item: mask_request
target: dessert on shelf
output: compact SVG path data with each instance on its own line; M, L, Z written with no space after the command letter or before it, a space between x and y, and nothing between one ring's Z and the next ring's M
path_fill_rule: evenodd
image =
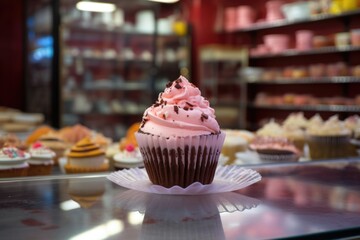
M99 172L103 172L109 170L109 164L107 158L106 160L105 151L90 138L86 137L81 140L71 147L70 151L66 155L67 161L64 167L67 174L68 173L78 173Z
M30 147L28 151L30 155L30 159L27 161L29 165L28 174L28 176L35 176L50 175L52 172L54 163L53 159L54 159L56 154L49 148L40 142L34 142Z

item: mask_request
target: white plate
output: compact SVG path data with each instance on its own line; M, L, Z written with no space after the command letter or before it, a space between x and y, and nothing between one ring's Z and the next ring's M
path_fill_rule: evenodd
M175 195L197 195L215 193L229 192L241 189L246 187L261 180L261 175L257 172L251 169L248 169L233 165L226 166L218 166L215 174L214 181L210 184L204 185L198 182L196 182L185 188L178 186L174 186L170 188L166 188L161 186L152 184L150 181L145 169L133 168L114 172L107 176L108 179L120 186L127 188L144 192Z

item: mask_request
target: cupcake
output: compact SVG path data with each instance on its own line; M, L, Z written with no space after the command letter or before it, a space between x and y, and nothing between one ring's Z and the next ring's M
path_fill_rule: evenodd
M345 126L344 122L340 121L337 115L334 115L322 124L311 126L307 129L307 142L309 146L310 158L314 160L319 159L327 159L340 158L345 157L354 156L355 154L350 143L351 131Z
M236 158L236 153L246 151L248 147L248 139L246 139L247 136L243 134L241 130L237 130L225 129L227 130L223 130L223 131L226 135L222 150L222 152L221 152L224 156L228 157L228 162L227 160L226 164L231 164L235 162Z
M106 171L110 168L108 162L105 157L105 153L103 149L102 149L96 144L88 136L78 142L72 147L67 155L67 162L65 166L64 166L66 173L78 173L97 172L101 172Z
M38 141L42 143L45 146L49 148L53 151L55 152L55 156L53 160L54 160L54 164L57 165L59 161L59 158L63 157L66 149L67 149L68 146L56 132L50 132L46 134L45 134L40 137Z
M265 162L294 162L299 160L301 153L296 147L293 143L286 138L274 137L256 137L249 147L258 153L260 159Z
M220 154L225 137L225 133L221 132L219 125L215 118L215 111L209 106L209 102L202 97L199 89L188 81L185 77L181 76L178 79L167 84L164 92L160 93L157 102L145 110L140 128L135 135L142 155L144 160L144 165L150 180L153 184L160 185L168 188L176 185L185 188L195 182L199 182L203 184L210 184L212 183Z
M114 166L115 170L130 169L128 168L138 167L142 167L144 164L142 156L138 147L133 146L132 144L129 144L125 146L124 150L120 151L119 153L115 154L113 158L114 162Z
M2 178L15 177L20 177L27 176L27 174L29 166L26 161L31 156L27 153L15 147L11 146L6 146L0 149L0 177Z
M275 122L274 119L272 119L262 127L256 131L256 136L261 137L276 137L283 138L285 137L285 133L283 127L282 129L281 125Z
M29 165L28 176L32 176L49 175L51 174L54 163L55 152L54 152L40 142L34 142L29 149L30 156L31 156L28 162Z
M323 125L324 121L319 114L315 114L314 116L309 119L307 124L306 129L308 131L312 131L312 129L316 129L315 130Z

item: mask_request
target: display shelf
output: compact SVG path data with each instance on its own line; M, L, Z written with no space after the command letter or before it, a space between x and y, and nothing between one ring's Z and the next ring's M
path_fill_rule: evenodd
M325 84L332 83L336 84L341 83L360 83L360 79L359 77L345 76L339 76L335 77L328 77L310 78L312 77L306 78L285 78L274 80L261 80L248 82L248 84L299 84L315 84L313 83L320 84Z
M84 117L90 116L93 117L102 117L106 118L110 116L114 117L119 116L117 117L121 117L124 115L141 115L145 112L143 111L147 108L144 107L144 109L142 109L131 111L126 110L117 112L113 112L105 113L98 112L80 113L75 112L72 114L78 115Z
M247 33L262 30L272 29L290 26L305 24L315 22L325 21L327 20L338 19L342 18L355 16L360 14L360 10L355 10L339 14L321 14L313 16L307 19L302 19L290 21L288 20L280 20L269 23L256 23L253 25L249 27L241 29L236 30L233 32L242 32Z
M261 105L249 103L248 106L249 108L266 109L280 110L301 111L309 111L330 112L346 112L344 113L360 112L360 106L358 105L349 106L347 105L310 105L306 106L294 105Z
M222 85L241 85L242 83L239 78L229 77L231 78L223 78L218 80L210 79L204 79L203 87L204 86L212 86L213 84Z
M155 32L143 32L139 31L134 28L128 28L112 26L103 25L99 26L88 24L68 23L64 24L63 23L63 27L69 30L80 31L92 32L97 33L106 33L125 34L131 36L131 35L140 36L153 36Z
M217 105L215 106L225 106L234 107L238 107L242 104L240 104L238 99L212 99L210 102L211 105L213 106Z
M89 86L83 87L84 90L91 91L105 91L103 90L110 91L117 91L121 90L128 91L144 91L149 89L149 84L147 83L126 82L124 83L119 84L112 86Z
M301 51L290 49L280 53L272 54L266 54L262 55L250 56L250 60L263 59L267 58L282 57L302 56L311 55L325 54L338 53L353 52L360 51L360 47L356 46L332 47L334 46L330 47L324 47L307 51Z
M105 61L123 63L131 63L148 64L152 64L154 60L150 59L144 59L138 58L128 59L117 56L118 57L111 57L93 56L74 55L69 55L73 58L78 58L82 60L89 61Z

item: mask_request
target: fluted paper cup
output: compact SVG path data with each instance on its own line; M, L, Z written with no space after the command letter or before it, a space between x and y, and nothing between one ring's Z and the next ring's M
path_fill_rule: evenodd
M135 135L142 155L144 159L144 165L149 177L150 181L154 184L160 185L167 188L177 185L184 188L195 182L199 182L203 184L209 184L213 181L221 150L225 137L225 133L184 137L162 137L144 133L138 132Z

